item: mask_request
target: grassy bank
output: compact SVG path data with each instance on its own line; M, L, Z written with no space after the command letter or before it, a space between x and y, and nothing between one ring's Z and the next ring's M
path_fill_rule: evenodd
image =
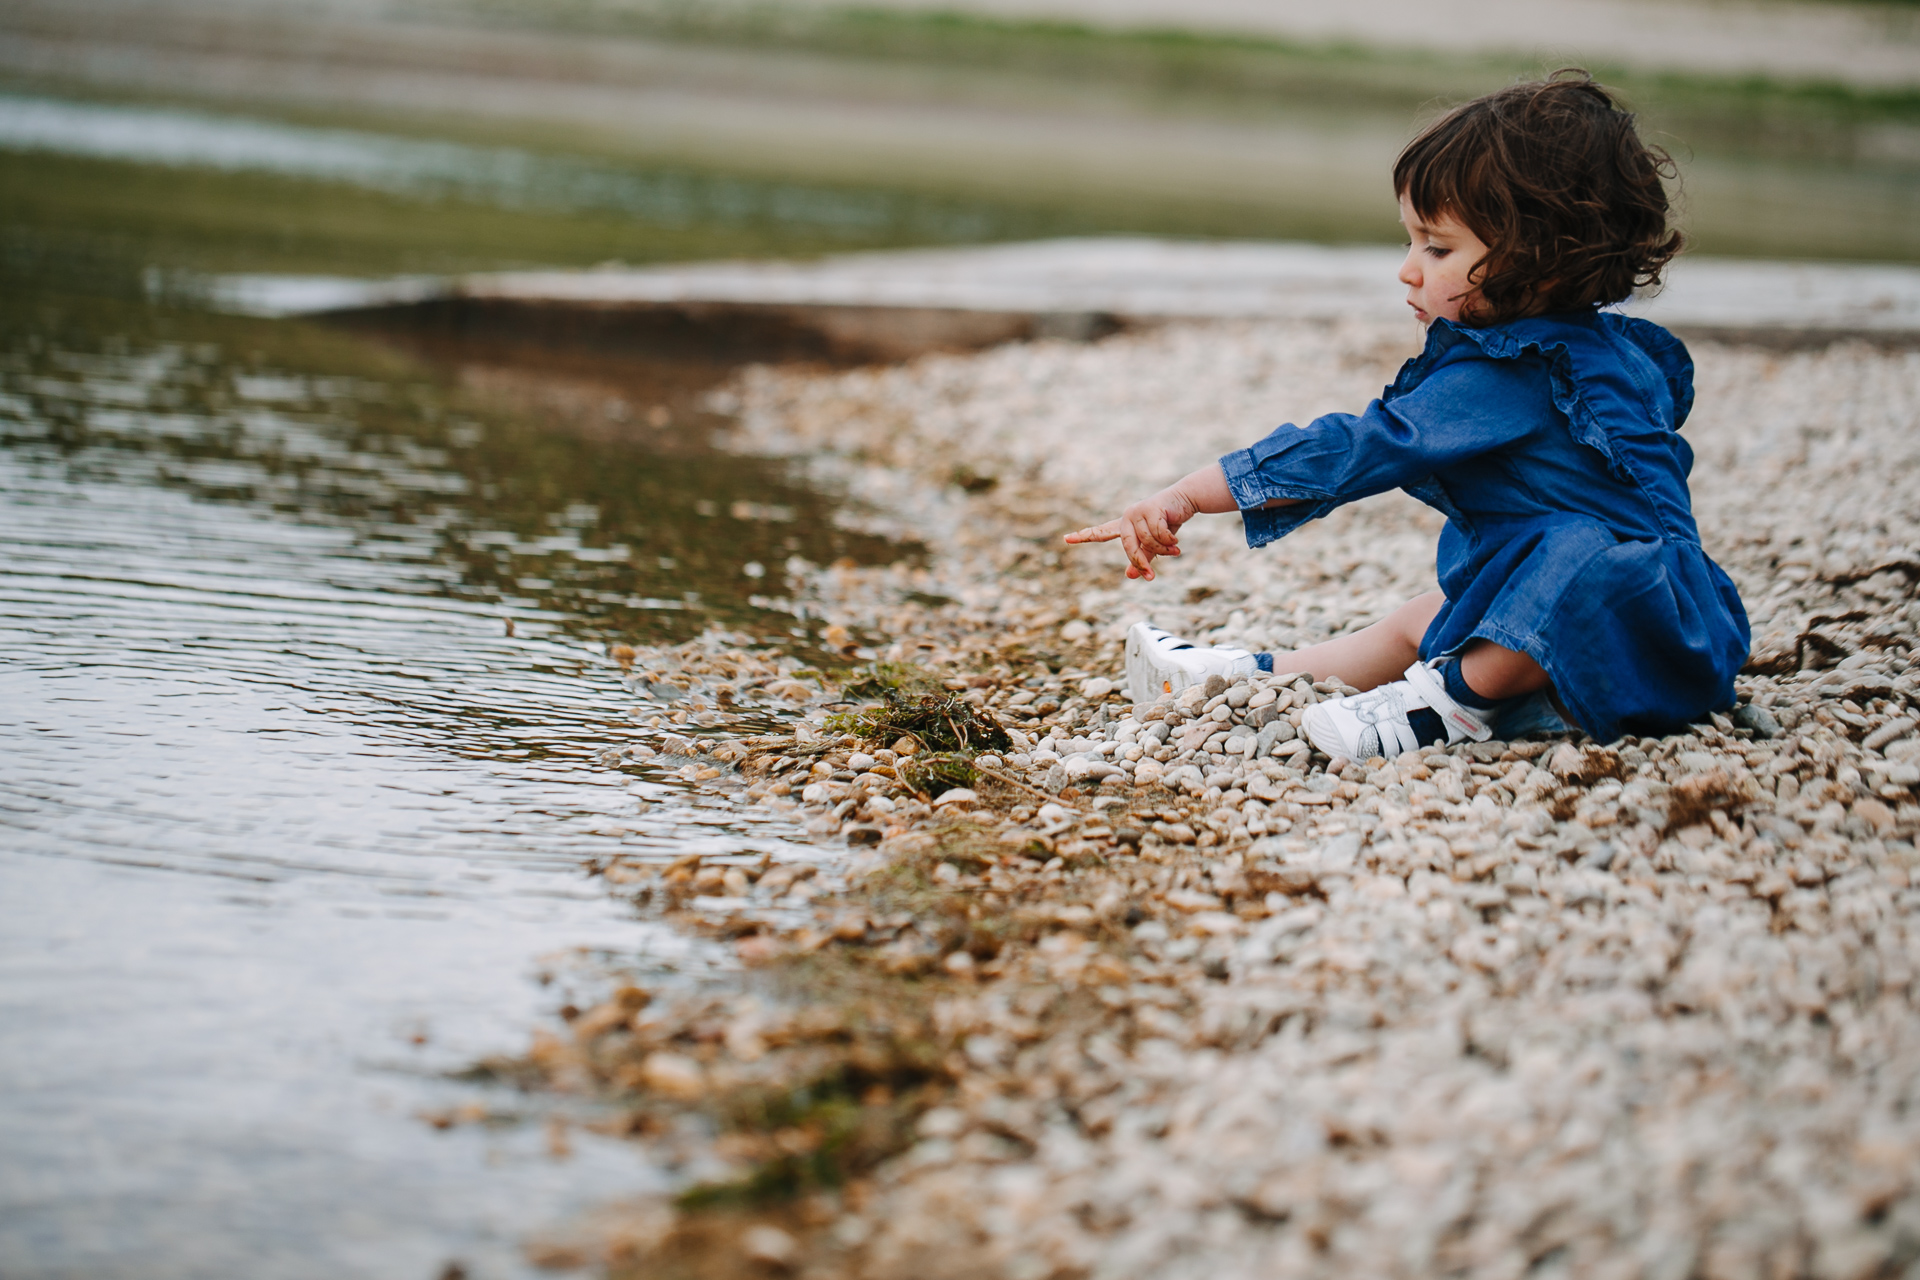
M1090 224L1048 209L998 208L879 190L822 185L798 188L697 171L647 171L645 177L673 181L690 193L691 215L669 219L616 208L502 202L450 194L384 192L338 181L0 150L0 233L13 269L53 278L120 276L148 265L208 271L354 274L445 273L524 266L584 266L613 259L631 263L740 257L787 257L978 238L1014 238L1083 229ZM779 200L837 202L857 215L837 223L779 216ZM702 206L724 203L738 210L728 217L701 216Z
M602 0L563 0L532 6L521 0L474 0L454 8L481 20L533 29L579 31L728 47L810 52L864 61L995 73L1139 94L1173 109L1226 111L1332 107L1413 115L1485 92L1492 84L1553 69L1534 59L1492 54L1469 57L1430 55L1171 29L1106 29L1072 22L1011 20L950 12L905 12L864 8L800 8L767 4L693 5L664 0L615 5ZM1859 133L1876 125L1920 125L1920 88L1892 91L1746 77L1649 73L1596 63L1590 69L1622 92L1656 129L1729 154L1855 159L1873 148Z
M1098 99L1112 111L1136 111L1163 118L1317 128L1331 138L1347 130L1379 150L1382 175L1392 143L1447 107L1516 79L1550 72L1548 63L1510 56L1427 55L1173 30L1110 30L1066 22L1011 21L973 15L751 5L609 4L601 0L568 0L532 7L515 0L474 0L463 9L479 21L513 27L676 42L705 47L813 54L853 65L923 68L930 96L965 94L969 78L989 79L1010 97ZM1672 151L1682 168L1683 209L1698 248L1720 254L1912 260L1920 246L1920 89L1872 90L1840 84L1641 71L1595 63L1591 69L1639 113L1647 137ZM1341 199L1323 184L1311 201L1322 214L1278 194L1236 209L1227 202L1142 201L1108 216L1112 229L1347 240L1391 238L1391 220L1330 211ZM1155 176L1141 173L1143 193Z
M0 17L0 31L42 42L34 60L0 56L0 84L90 99L197 105L260 118L511 148L591 166L621 182L674 180L747 196L766 216L735 217L733 193L678 224L615 208L538 209L518 200L429 200L371 195L317 202L266 182L101 175L9 158L36 171L26 188L12 182L7 220L80 228L153 216L204 261L363 261L362 270L802 254L838 249L1099 233L1380 242L1397 236L1385 180L1395 152L1419 122L1450 104L1548 67L1516 58L1425 56L1255 38L864 10L557 0L447 0L395 20L326 18L267 24L259 14L170 22L167 11L84 4ZM1920 261L1920 92L1694 75L1658 75L1596 65L1679 162L1684 223L1699 250L1722 255ZM858 206L857 216L839 228L788 216L767 190ZM105 75L91 49L140 50L125 75Z

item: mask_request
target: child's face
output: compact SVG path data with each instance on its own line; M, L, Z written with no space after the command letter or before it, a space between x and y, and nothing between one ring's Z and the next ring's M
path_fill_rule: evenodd
M1473 289L1468 280L1469 271L1487 254L1487 246L1457 219L1445 213L1423 223L1403 194L1400 200L1400 217L1409 239L1408 252L1397 278L1409 288L1408 302L1423 325L1438 319L1458 321L1463 304L1472 302Z

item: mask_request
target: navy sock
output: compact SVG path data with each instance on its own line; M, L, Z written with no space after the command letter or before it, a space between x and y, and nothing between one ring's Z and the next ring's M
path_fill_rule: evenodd
M1438 713L1429 708L1419 708L1408 711L1408 723L1421 747L1446 742L1448 735L1445 725Z
M1460 704L1471 709L1483 711L1491 710L1499 706L1502 700L1487 698L1477 693L1469 686L1461 670L1462 665L1458 657L1447 661L1440 669L1446 694Z
M1271 675L1274 671L1274 661L1272 653L1263 652L1252 655L1260 672Z

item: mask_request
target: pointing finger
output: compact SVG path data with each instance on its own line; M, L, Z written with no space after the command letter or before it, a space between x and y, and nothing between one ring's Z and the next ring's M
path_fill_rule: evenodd
M1064 541L1074 544L1109 541L1122 536L1119 521L1111 521L1104 524L1086 527L1064 535Z

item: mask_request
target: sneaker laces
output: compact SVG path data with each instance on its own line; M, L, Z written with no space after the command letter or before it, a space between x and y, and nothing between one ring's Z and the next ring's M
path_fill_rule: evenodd
M1383 721L1406 723L1408 709L1399 687L1402 682L1392 682L1371 691L1357 695L1348 700L1347 708L1362 726L1357 742L1360 758L1365 759L1378 755L1384 756L1384 738L1380 727ZM1393 735L1398 739L1401 735L1397 732Z
M1417 662L1406 671L1402 680L1389 682L1367 692L1339 699L1340 706L1359 725L1354 745L1356 758L1365 759L1375 756L1390 758L1421 745L1420 734L1411 721L1410 712L1424 709L1433 712L1442 725L1442 741L1486 740L1492 732L1485 718L1455 702L1446 692L1440 676L1429 664Z

